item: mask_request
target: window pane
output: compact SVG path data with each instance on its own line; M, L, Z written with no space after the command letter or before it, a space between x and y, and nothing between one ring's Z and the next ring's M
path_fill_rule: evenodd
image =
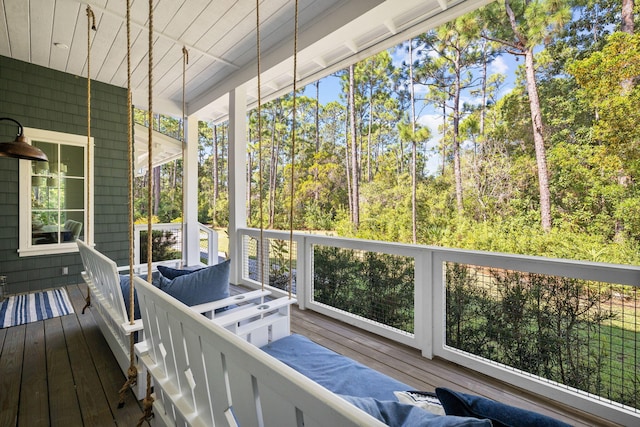
M32 214L32 244L36 245L56 243L59 241L59 231L58 216L57 212L36 211L34 210Z
M63 225L62 234L62 241L65 242L74 241L77 239L84 239L84 216L83 212L73 211L63 211L60 216L65 220Z
M84 209L84 180L71 178L61 178L60 180L62 196L60 202L60 209Z
M61 145L60 149L61 153L60 165L60 169L63 174L66 173L67 176L80 177L84 177L84 147Z
M51 143L39 141L32 141L32 145L39 148L46 154L48 158L48 162L31 162L34 163L48 163L49 167L49 172L53 172L57 173L58 155L58 144Z

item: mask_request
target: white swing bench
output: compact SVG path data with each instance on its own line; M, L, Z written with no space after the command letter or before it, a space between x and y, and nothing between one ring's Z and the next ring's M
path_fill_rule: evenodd
M311 427L322 426L385 426L381 422L257 347L280 337L264 335L265 329L249 323L250 334L245 334L242 326L233 332L218 322L209 320L142 279L135 277L135 286L138 292L146 340L136 344L136 353L153 378L154 390L154 424L168 426L272 426L276 427L299 426ZM272 302L266 302L252 308L255 314L273 309Z
M129 275L129 266L119 267L114 261L82 241L77 241L84 268L81 274L88 287L91 302L90 307L102 333L124 374L126 377L130 364L130 337L133 333L137 342L143 340L145 331L142 318L131 323L129 319L129 307L126 306L120 283L120 274ZM264 298L270 295L269 291L257 290L226 298L189 307L188 309L209 322L213 322L256 345L265 345L269 340L289 335L289 305L296 301L285 297L270 302L269 309L265 309ZM137 386L131 388L138 400L144 398L146 390L146 372L136 356L135 361L138 372ZM136 274L145 272L145 266L136 269ZM224 311L216 312L226 307L236 307ZM178 302L173 297L166 295L171 301Z

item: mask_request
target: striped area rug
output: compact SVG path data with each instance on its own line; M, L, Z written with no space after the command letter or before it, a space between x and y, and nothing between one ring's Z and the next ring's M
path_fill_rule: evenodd
M73 307L69 299L66 289L61 288L40 292L11 296L3 301L0 307L0 328L5 328L69 314L74 313Z

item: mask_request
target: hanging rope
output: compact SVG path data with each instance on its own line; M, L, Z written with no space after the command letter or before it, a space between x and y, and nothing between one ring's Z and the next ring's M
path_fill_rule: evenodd
M131 34L130 0L126 0L127 42L127 100L128 122L128 207L129 261L130 291L129 298L129 316L130 324L134 325L134 311L135 287L133 278L134 276L134 246L133 201L133 137L132 106L131 83ZM131 387L137 384L138 372L135 364L134 347L134 334L129 334L130 344L130 364L127 373L127 380L119 391L119 399L118 408L123 408L126 391Z
M185 151L187 142L185 133L186 113L186 103L185 99L186 95L186 66L189 60L189 52L184 45L182 49L183 57L182 82L182 162L182 174L183 178L182 183L182 247L182 263L186 265L186 260L185 256L187 247L188 239L184 214L186 210L186 203L184 187L185 165Z
M86 200L87 211L85 227L85 239L88 243L87 237L89 236L91 212L90 194L91 188L90 173L91 165L90 161L91 157L91 74L90 61L91 57L90 53L91 47L91 30L96 31L95 16L90 6L88 4L86 9L87 19L87 164L86 179L87 187ZM91 299L89 287L87 287L87 295L85 298L85 305L82 310L83 315L86 309L91 305Z
M149 113L148 144L148 160L149 184L147 201L148 205L147 240L147 269L148 275L152 274L152 200L153 179L152 142L153 128L151 124L151 119L153 116L153 98L152 94L153 80L153 0L149 0L148 56L148 109ZM147 423L153 416L153 398L151 394L151 375L147 370L147 378L146 395L143 401L143 410L144 412L137 425L139 427L146 421Z
M296 116L297 66L297 59L298 27L298 0L295 0L294 38L293 74L292 125L291 165L290 201L290 205L289 254L289 280L288 295L290 299L292 298L293 276L293 223L294 201L294 194L295 188L294 184L295 170L294 166L295 162L296 132Z
M259 215L260 231L258 248L260 252L258 259L260 264L260 276L261 288L264 292L265 283L264 274L265 269L264 254L264 237L263 198L263 175L262 130L261 107L261 62L260 39L260 19L259 6L260 0L256 0L256 27L257 67L257 96L258 100L257 107L258 123L257 127L258 137L259 165L259 175L258 179L259 193Z

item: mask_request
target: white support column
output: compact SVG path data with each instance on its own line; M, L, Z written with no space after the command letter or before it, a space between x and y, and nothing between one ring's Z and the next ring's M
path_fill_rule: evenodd
M242 244L238 239L237 229L246 227L247 223L246 212L246 164L247 154L246 87L236 87L229 95L229 179L229 254L231 260L230 282L237 284L241 278L242 268L240 264Z
M183 164L184 171L183 182L184 199L183 214L183 236L185 252L182 256L187 266L199 265L200 259L199 230L198 223L198 118L195 116L188 116L186 120L185 127L186 147L185 145ZM217 240L213 245L217 248ZM217 255L214 260L217 262ZM213 238L217 238L216 234Z

